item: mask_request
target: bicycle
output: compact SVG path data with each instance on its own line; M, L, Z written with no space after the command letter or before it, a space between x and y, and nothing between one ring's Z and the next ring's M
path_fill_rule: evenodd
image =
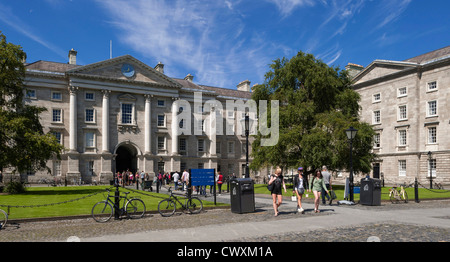
M5 211L0 209L0 229L4 228L6 224L8 219L8 215Z
M144 216L146 209L144 202L140 199L136 198L130 198L129 199L127 195L131 192L124 192L125 196L118 196L124 199L123 204L121 209L120 204L116 205L114 201L115 196L110 196L110 189L106 189L107 193L106 200L98 202L93 206L91 214L94 220L98 222L102 223L106 222L110 220L114 213L114 208L119 210L119 217L126 215L130 219L142 218Z
M390 193L389 194L390 201L395 204L396 203L400 202L398 201L404 201L406 204L408 201L408 196L406 191L405 190L403 185L400 185L400 189L396 189L398 188L395 186L393 188L389 189Z
M176 196L174 196L170 186L168 190L170 193L170 197L161 201L158 205L158 212L164 217L169 217L173 215L175 213L176 209L176 202L178 202L181 206L183 210L187 210L188 212L192 214L196 214L200 213L203 209L203 205L201 200L199 198L195 197L186 198L185 203L184 205Z

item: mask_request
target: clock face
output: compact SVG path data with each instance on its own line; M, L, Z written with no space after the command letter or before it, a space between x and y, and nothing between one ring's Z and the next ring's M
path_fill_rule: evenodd
M134 76L135 72L134 67L132 65L128 64L123 64L121 70L123 75L129 78Z

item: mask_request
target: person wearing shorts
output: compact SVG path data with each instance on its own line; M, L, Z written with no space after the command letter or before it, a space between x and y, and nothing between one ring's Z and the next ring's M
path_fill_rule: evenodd
M273 206L275 214L277 217L279 213L278 208L281 205L282 201L282 185L284 189L285 194L286 192L286 188L282 174L281 168L277 168L275 174L276 175L272 175L268 184L270 185L270 184L274 183L271 193L273 200Z
M304 209L302 207L302 202L301 204L302 197L305 191L308 187L307 185L307 181L306 177L303 173L303 167L299 167L298 170L298 176L295 176L294 179L293 183L294 185L293 189L296 194L298 203L297 207L298 212L304 213Z

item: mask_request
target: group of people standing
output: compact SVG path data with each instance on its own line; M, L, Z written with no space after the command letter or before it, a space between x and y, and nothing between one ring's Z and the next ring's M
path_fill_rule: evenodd
M320 212L319 207L320 199L322 195L322 203L325 204L325 197L331 206L332 200L333 200L329 194L329 190L332 190L331 181L331 175L328 171L326 166L322 166L322 170L316 169L312 177L308 182L307 176L304 173L303 167L298 167L298 175L293 178L293 190L296 194L298 207L298 212L304 213L304 209L302 207L302 198L306 191L310 193L312 189L314 196L314 212L316 213ZM270 176L269 185L274 184L271 191L275 216L278 216L279 212L278 209L282 202L282 187L285 193L287 192L281 169L277 168L275 174Z

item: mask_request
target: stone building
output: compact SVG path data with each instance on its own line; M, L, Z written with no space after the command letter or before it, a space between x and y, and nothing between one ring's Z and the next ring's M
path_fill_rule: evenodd
M51 175L44 172L21 174L21 180L33 183L44 177L56 177L71 183L75 181L109 183L115 172L127 170L149 173L151 177L160 170L170 172L193 168L214 168L226 175L242 176L245 171L245 151L246 139L242 132L241 122L245 114L245 102L251 98L250 81L242 81L235 90L195 84L190 74L183 79L171 78L164 74L164 65L160 62L154 67L150 67L130 55L126 55L82 66L76 64L77 52L72 49L69 53L69 63L62 63L42 61L26 64L26 78L24 82L26 91L26 103L46 107L47 111L40 115L45 132L52 132L66 149L62 155L62 159L50 159L47 165L52 171ZM251 177L258 179L259 173L254 173ZM250 113L250 119L256 119L255 115Z
M384 176L385 181L395 183L413 183L416 177L423 185L429 185L431 175L434 182L445 183L450 183L450 109L450 46L403 61L375 60L365 68L351 63L347 69L354 74L354 88L361 96L361 120L371 124L376 132L373 150L379 157L373 164L372 176L376 178Z

